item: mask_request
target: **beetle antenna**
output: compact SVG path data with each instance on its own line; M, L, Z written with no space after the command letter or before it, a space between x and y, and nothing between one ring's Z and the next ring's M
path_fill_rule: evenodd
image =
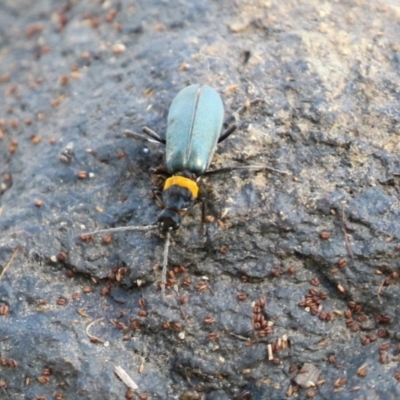
M92 235L102 233L111 233L125 231L144 231L153 230L157 228L157 226L155 225L148 225L146 226L126 226L114 228L110 228L98 230L86 233L84 234L87 235Z
M168 261L168 257L170 242L171 232L167 232L166 235L165 245L164 250L163 259L162 272L161 283L162 297L164 301L165 299L165 294L166 278Z

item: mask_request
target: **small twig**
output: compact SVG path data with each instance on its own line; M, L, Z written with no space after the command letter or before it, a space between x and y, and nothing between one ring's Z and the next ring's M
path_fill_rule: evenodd
M350 243L348 239L348 235L346 227L346 223L344 211L344 207L342 205L342 221L343 225L342 229L344 236L346 247L347 250L352 260L354 259L353 252Z
M103 229L90 232L84 233L84 235L92 235L102 233L111 233L125 231L138 231L153 230L157 228L157 226L155 225L149 225L145 226L128 226L113 228Z
M184 319L187 324L188 324L187 316L183 308L182 304L179 304L179 308L181 313L182 318Z
M269 361L273 360L274 356L273 358L273 354L272 345L270 344L267 345L268 359Z
M184 319L186 323L188 323L187 316L183 308L183 306L179 299L179 293L177 289L175 288L174 287L174 291L177 297L178 304L181 314L182 318Z
M239 119L236 117L242 114L250 108L250 107L259 103L265 103L265 100L260 98L257 98L250 101L248 99L245 104L240 107L234 112L232 114L236 121Z
M385 281L385 279L383 279L381 284L380 285L378 290L377 295L378 300L380 300L380 294L384 285Z
M342 228L342 229L344 236L346 247L347 250L352 260L353 260L353 252L348 239L348 234L345 229L346 228Z
M0 280L2 279L5 274L7 270L10 266L15 256L19 249L19 246L17 246L14 251L5 267L4 266L3 270L0 275Z
M107 342L95 336L90 334L89 331L90 327L96 323L101 321L105 318L103 317L96 320L95 320L88 324L85 331L90 340L95 342L99 342L103 344L104 344Z
M236 333L229 332L230 335L240 340L247 342L248 342L252 339L239 335L235 334Z
M263 307L265 309L267 304L266 295L264 289L261 290L262 297L261 297L264 301L265 303Z
M209 290L211 294L215 296L215 292L209 284L208 286L208 290Z
M115 366L114 371L114 372L128 388L134 391L138 390L138 386L123 368L119 366Z
M251 318L252 320L252 334L253 332L255 342L258 343L259 339L257 333L255 329L255 316L253 313Z

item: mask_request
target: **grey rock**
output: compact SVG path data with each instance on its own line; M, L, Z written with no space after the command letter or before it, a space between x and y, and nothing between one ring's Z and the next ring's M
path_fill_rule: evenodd
M314 399L399 399L400 391L398 382L399 272L400 233L399 180L400 169L399 146L400 124L398 28L400 9L393 1L370 2L270 1L118 1L112 2L36 0L2 1L0 7L0 315L0 398L19 399L54 398L58 392L66 399L123 399L128 388L113 373L115 365L121 365L138 385L138 395L148 394L150 399L182 399L197 396L202 399L284 399L297 373L288 368L311 363L322 372ZM164 242L155 232L114 233L107 244L102 234L83 242L79 235L102 228L153 224L160 210L151 195L150 168L163 164L161 148L124 137L126 128L138 132L144 124L164 135L168 106L178 91L191 82L211 85L223 95L227 119L248 100L262 99L240 116L238 131L220 145L210 168L239 164L263 163L291 173L290 177L263 172L210 177L204 183L207 214L217 219L209 225L206 241L199 233L200 208L193 208L174 237L168 266L176 287L167 289L167 302L163 301L158 287ZM274 350L275 363L267 360L267 344L275 345L286 334L292 346ZM66 164L58 157L72 141L73 157ZM258 320L272 328L266 336L255 329ZM310 308L298 306L307 297L319 302ZM258 313L253 310L259 298L267 302ZM357 376L358 367L366 365L367 376ZM381 360L381 344L387 344L386 359ZM89 334L101 340L95 344L85 331L91 322ZM299 398L306 398L307 389L298 388ZM340 389L334 383L343 377L347 379ZM238 301L237 294L246 293L247 299ZM210 315L215 321L209 325L203 321ZM319 234L329 232L326 241ZM343 314L351 309L351 319Z

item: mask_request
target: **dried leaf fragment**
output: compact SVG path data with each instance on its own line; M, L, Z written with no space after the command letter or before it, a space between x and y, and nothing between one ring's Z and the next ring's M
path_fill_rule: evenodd
M304 388L309 388L313 386L316 386L316 382L318 382L318 379L321 372L317 367L310 363L305 363L299 372L299 373L294 379L297 385L298 385Z

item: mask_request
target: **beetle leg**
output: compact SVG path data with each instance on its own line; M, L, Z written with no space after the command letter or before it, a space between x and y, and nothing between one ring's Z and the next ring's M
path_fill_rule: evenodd
M160 141L152 139L139 133L133 131L127 130L124 131L124 136L132 138L146 142L153 143L161 143Z
M166 144L166 140L162 138L155 132L149 128L145 126L146 127L142 127L142 131L151 138L160 143L164 144L164 145Z
M218 142L219 143L226 139L228 137L237 129L237 125L233 124L223 132L223 134L219 137Z
M168 172L162 169L155 168L151 168L150 170L151 174L151 181L153 186L153 190L155 188L159 189L160 194L162 189L165 183L165 181L170 175Z
M152 192L153 197L156 201L157 205L161 208L164 209L164 203L163 203L161 195L162 195L162 191L157 187L153 187Z
M150 168L150 172L155 175L159 175L164 177L167 178L171 176L171 174L167 171L163 169L152 167L154 168Z
M284 171L275 169L271 167L265 165L259 164L259 165L237 166L221 168L216 170L207 171L201 176L207 176L230 172L236 170L243 170L258 171L267 170L271 172L283 174L284 175L288 175L289 173L288 171Z
M204 238L207 234L207 228L205 223L206 221L206 216L205 203L203 199L199 199L199 200L201 203L201 225L200 229L201 229L200 233Z

